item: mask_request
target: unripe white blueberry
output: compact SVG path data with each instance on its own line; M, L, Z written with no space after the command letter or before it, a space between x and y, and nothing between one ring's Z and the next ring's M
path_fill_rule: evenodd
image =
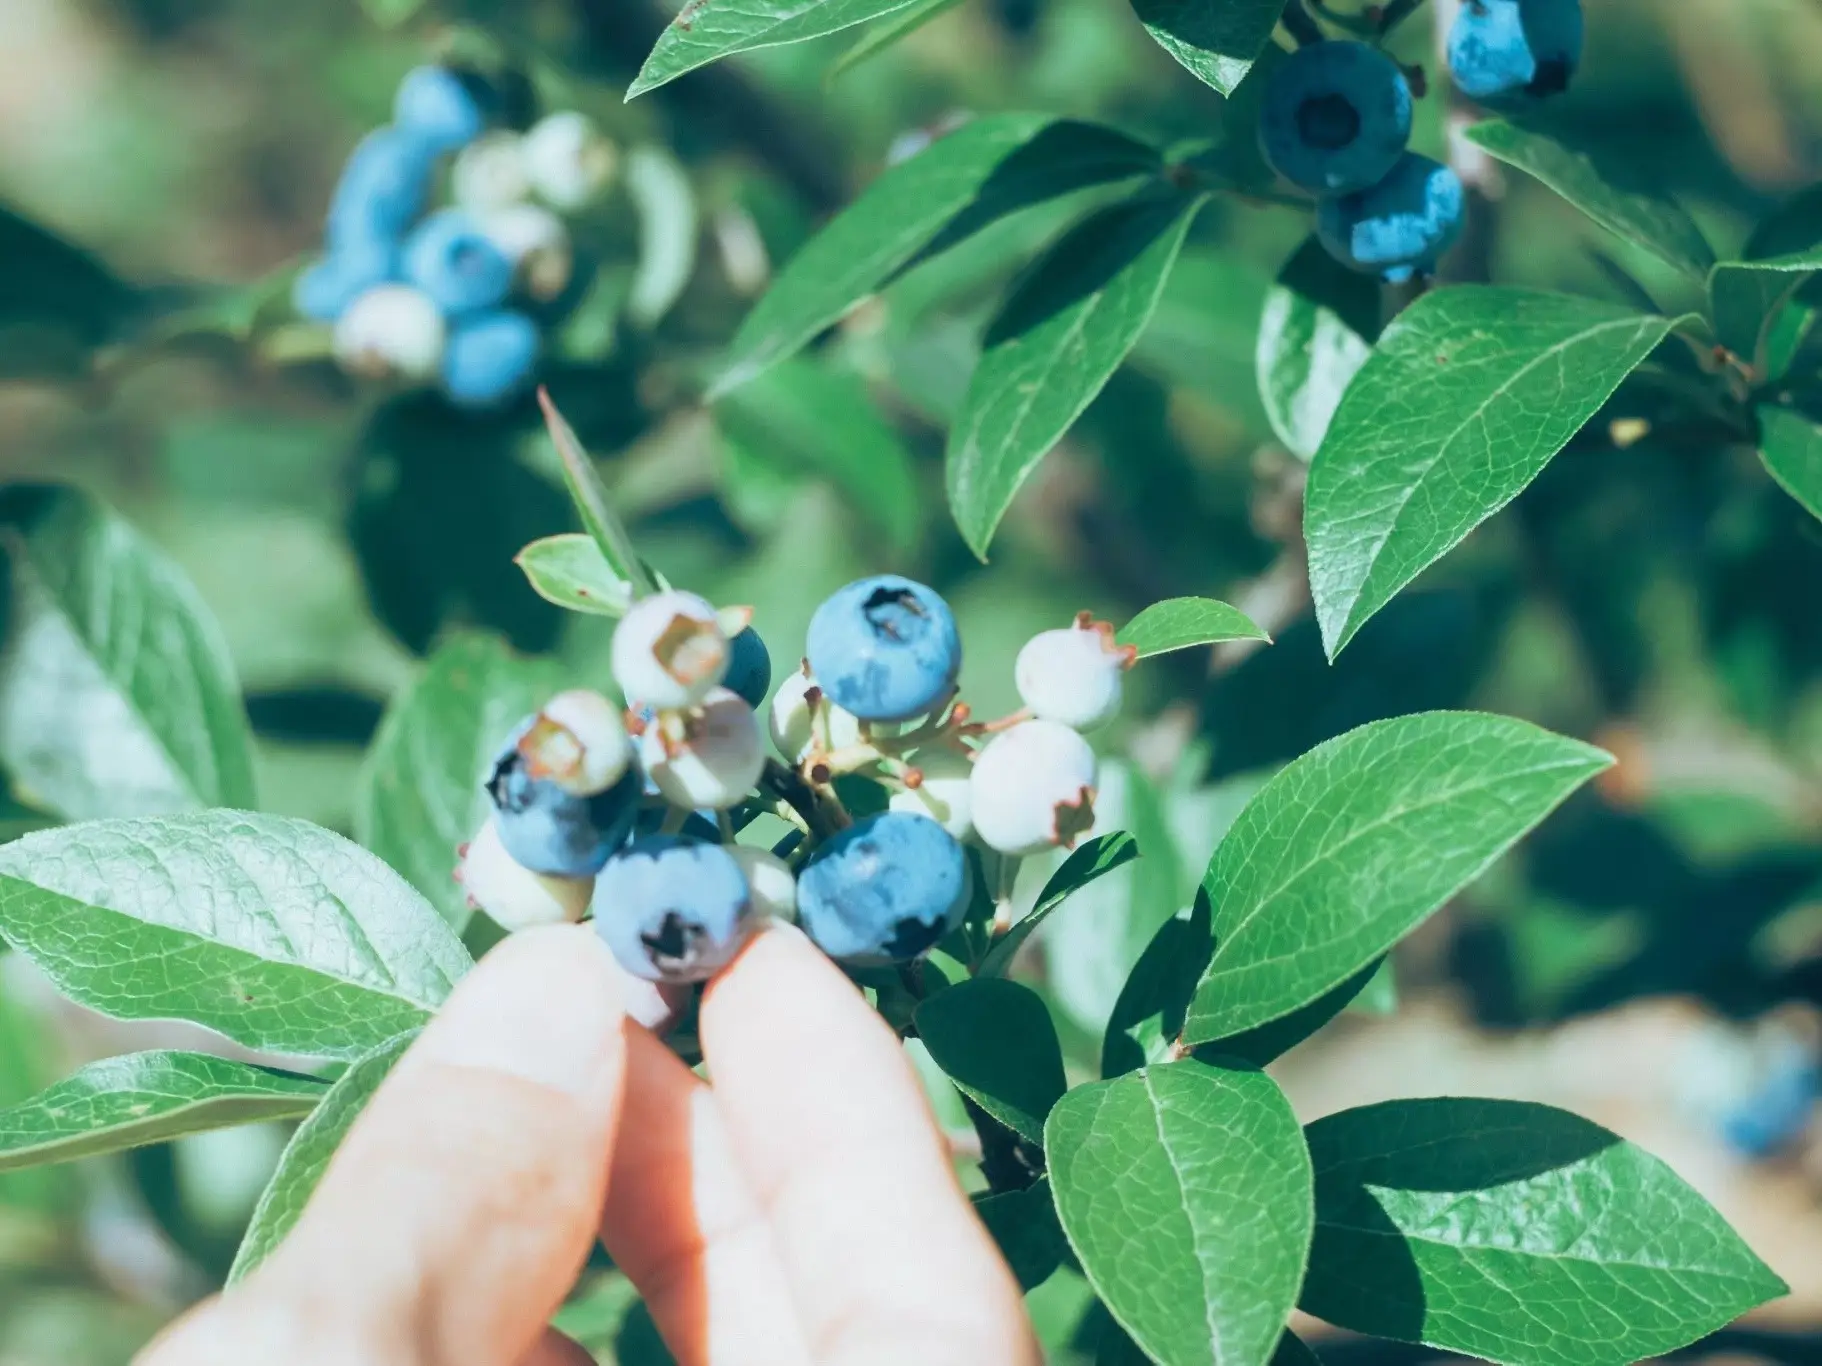
M1034 854L1055 846L1069 847L1092 827L1097 764L1093 750L1077 732L1059 723L1042 719L1023 722L993 739L977 756L972 771L973 815L976 835L990 847L1010 855Z
M522 200L530 193L522 136L511 131L494 130L466 145L457 154L451 172L451 193L456 204L477 211L495 208Z
M1075 626L1038 633L1021 649L1015 664L1015 683L1023 701L1037 717L1079 730L1092 730L1112 719L1119 711L1122 695L1122 675L1134 657L1133 649L1116 645L1111 624L1091 621L1085 613Z
M373 287L354 299L336 322L332 338L333 352L339 364L351 374L374 379L399 378L425 381L438 373L448 333L443 315L429 296L411 286L388 283Z
M516 278L531 297L547 301L562 293L569 283L574 269L573 249L568 231L561 219L541 205L521 201L480 211L476 219L481 230L514 266Z
M663 711L691 707L723 681L731 654L715 608L699 595L671 589L635 602L614 633L611 654L612 672L625 697Z
M964 753L951 749L934 749L915 753L909 761L922 777L918 786L894 793L889 800L890 809L922 815L935 820L954 838L960 841L968 839L974 830L972 764Z
M793 920L796 913L796 877L788 864L768 850L754 846L736 845L726 846L746 878L754 912L782 920Z
M771 740L780 755L792 763L800 763L815 748L815 728L807 694L819 686L805 668L798 668L782 681L769 706L768 725ZM829 749L838 749L860 743L859 719L822 696L819 705L826 716Z
M699 708L681 716L682 739L671 734L662 717L641 736L641 757L647 774L663 796L674 805L689 809L729 809L750 796L763 770L765 758L757 717L749 704L729 689L716 687L702 701Z
M528 775L535 779L547 778L574 795L587 797L606 791L622 778L633 758L633 747L619 707L605 696L592 690L576 689L560 693L547 702L518 741L518 750L525 756Z
M511 858L500 839L496 818L491 815L464 850L455 875L471 903L509 932L538 925L578 922L589 904L595 879L544 876L525 869Z
M600 193L613 176L618 159L615 147L586 115L576 111L563 111L547 116L532 127L523 137L523 166L531 186L540 197L561 210L576 210Z

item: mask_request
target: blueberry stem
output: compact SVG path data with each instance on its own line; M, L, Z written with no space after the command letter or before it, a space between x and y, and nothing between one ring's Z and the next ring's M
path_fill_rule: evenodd
M688 818L691 813L685 808L674 806L667 806L660 824L660 833L666 835L676 835L681 833Z
M1013 900L1021 858L995 851L989 857L989 874L993 881L994 917L990 929L991 938L997 939L1010 931L1014 922L1013 911Z

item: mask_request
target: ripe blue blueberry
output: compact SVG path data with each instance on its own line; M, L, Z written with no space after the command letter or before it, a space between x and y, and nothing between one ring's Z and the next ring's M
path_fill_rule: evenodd
M864 721L899 721L928 713L950 693L961 664L961 646L953 617L945 601L930 588L898 576L886 575L856 581L837 591L817 608L807 631L806 648L810 668L827 697L839 707Z
M939 823L925 816L903 811L888 811L865 818L823 844L799 873L797 895L800 924L811 939L831 957L863 967L906 961L922 955L960 925L971 895L971 879L964 849Z
M685 983L704 980L732 960L756 922L746 878L732 855L723 847L677 836L643 837L610 860L598 875L592 903L596 928L623 968L637 977L664 983Z
M374 286L397 278L398 254L396 245L381 238L357 237L343 242L335 251L309 266L297 276L293 286L293 304L300 316L322 322L334 322L355 299Z
M413 232L404 247L403 268L404 279L430 296L449 315L459 315L497 307L507 298L514 276L513 263L467 212L446 208L431 215Z
M1449 31L1446 57L1455 84L1468 96L1489 104L1522 103L1564 91L1578 66L1583 46L1584 20L1580 0L1464 0Z
M1357 271L1380 274L1392 283L1407 280L1418 271L1429 271L1460 234L1466 208L1462 184L1452 169L1415 154L1406 154L1381 183L1361 192L1324 199L1318 206L1316 223L1319 240L1334 258Z
M768 649L756 630L750 626L733 637L729 644L729 663L721 684L732 690L756 710L763 705L771 683L771 661Z
M1348 41L1325 41L1300 48L1272 73L1262 102L1259 130L1262 151L1270 165L1284 178L1315 194L1332 194L1362 190L1380 180L1402 156L1412 129L1412 95L1404 74L1392 60L1366 44Z
M351 153L332 198L327 219L327 240L331 255L363 241L395 242L402 239L425 209L435 168L435 150L412 132L393 127L382 127L369 134Z
M453 324L443 357L442 382L445 393L456 405L476 408L497 405L522 389L529 379L537 361L542 339L534 322L521 312L499 309L464 317Z
M499 752L484 785L495 810L500 841L515 862L528 870L548 876L578 878L597 873L615 851L627 842L639 813L645 780L636 766L629 765L618 781L603 791L585 797L569 792L551 778L534 778L518 743L536 721L535 716L522 725Z
M479 81L441 65L425 65L412 69L402 80L395 97L394 122L411 131L439 151L452 151L475 139L487 123Z

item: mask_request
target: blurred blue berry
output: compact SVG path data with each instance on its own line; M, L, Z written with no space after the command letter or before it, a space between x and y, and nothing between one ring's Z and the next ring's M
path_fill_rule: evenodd
M1584 40L1584 19L1580 0L1464 0L1449 30L1446 57L1455 84L1468 96L1489 104L1516 103L1565 91L1579 64Z
M394 106L394 123L411 131L439 151L452 151L475 139L488 123L475 81L441 65L423 65L408 72L397 89Z
M381 238L355 238L341 244L339 248L302 271L294 280L292 296L294 307L301 316L321 322L334 322L357 297L372 287L396 279L398 256L397 247Z
M1461 182L1451 169L1421 156L1407 153L1381 182L1365 190L1322 200L1317 207L1317 233L1324 247L1337 260L1357 271L1376 273L1393 282L1407 280L1418 271L1429 271L1461 232L1466 202Z
M1364 189L1383 178L1403 153L1411 133L1412 95L1404 74L1392 60L1366 44L1348 41L1326 41L1302 47L1271 73L1262 104L1259 127L1260 144L1267 161L1282 177L1315 194L1334 194Z
M884 575L857 581L837 591L817 608L808 629L805 646L812 673L832 703L864 721L899 721L927 713L942 701L953 685L961 664L961 647L953 616L945 601L930 588L898 576Z
M1822 1087L1822 1074L1813 1060L1784 1060L1757 1091L1721 1120L1722 1138L1742 1156L1757 1159L1769 1156L1793 1143L1805 1131Z
M626 971L649 981L686 984L705 979L732 960L756 921L746 880L734 858L721 846L673 836L645 836L607 862L597 878L592 904L596 929Z
M728 669L721 682L757 710L763 705L770 687L772 667L768 648L756 630L749 626L731 639Z
M512 262L469 214L459 209L443 209L427 217L406 241L403 260L403 279L425 292L445 313L454 316L494 308L505 301L513 284L514 268Z
M366 241L398 242L424 211L435 170L435 150L411 132L388 126L372 131L351 153L332 197L327 220L327 239L330 255Z
M597 872L630 837L641 806L644 784L643 774L632 765L614 786L588 797L571 794L551 780L531 777L517 746L523 726L507 742L497 756L484 786L496 812L500 840L514 861L530 871L558 877L585 877Z
M537 362L541 341L537 326L529 317L514 310L495 310L458 319L451 329L443 359L442 382L445 393L457 406L477 408L496 405L520 391L529 380Z
M922 955L960 925L970 899L971 879L964 849L937 822L920 814L891 810L861 820L822 845L803 868L798 877L798 913L803 930L830 957L860 966L907 961Z

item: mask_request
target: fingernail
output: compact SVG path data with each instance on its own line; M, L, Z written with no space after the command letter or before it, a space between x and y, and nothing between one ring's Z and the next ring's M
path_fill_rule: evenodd
M623 1049L622 1026L625 1012L617 968L609 951L588 926L542 927L515 934L491 952L458 986L411 1053L412 1060L490 1070L585 1099L617 1084Z

